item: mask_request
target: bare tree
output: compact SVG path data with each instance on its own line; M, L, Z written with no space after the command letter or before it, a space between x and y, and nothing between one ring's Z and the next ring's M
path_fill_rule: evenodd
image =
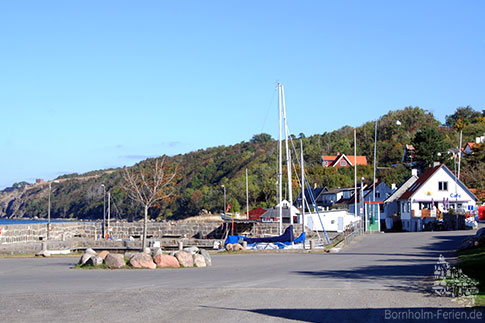
M148 209L168 198L172 195L174 187L173 181L176 175L176 171L174 168L165 165L165 156L160 160L156 160L153 167L146 165L145 167L139 166L137 169L124 167L122 187L128 194L131 199L138 202L144 206L144 223L142 249L146 248L147 225Z

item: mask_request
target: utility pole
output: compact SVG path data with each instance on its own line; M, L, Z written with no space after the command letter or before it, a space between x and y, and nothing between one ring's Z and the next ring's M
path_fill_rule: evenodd
M247 212L246 211L247 215L247 219L249 219L249 198L248 181L248 171L246 167L246 192Z
M47 240L50 240L51 222L51 187L52 183L59 183L58 179L53 181L49 181L48 188L48 214L47 233Z
M225 216L226 212L226 190L225 185L221 185L221 187L223 188L224 204L224 208L223 213Z
M461 162L462 148L462 130L460 130L460 147L458 152L459 156L458 167L458 174L457 176L459 181L460 177Z
M47 234L47 240L50 240L50 232L51 226L50 222L51 212L51 182L49 182L48 189L48 217Z
M361 208L363 212L362 217L362 221L364 221L364 224L363 229L365 233L367 225L367 220L365 206L364 195L364 191L363 187L364 183L364 177L362 177L361 180L361 202L362 206Z
M376 154L377 150L376 151L377 145L377 128L378 120L376 120L375 125L375 136L374 155L374 171L373 182L373 202L374 202L372 206L372 219L375 219L375 204L376 198L375 200L376 180L376 162L377 162L376 158Z
M102 231L103 239L105 239L106 235L106 199L105 200L106 194L106 188L104 184L101 184L101 186L103 189L103 220Z
M354 215L358 215L359 214L357 210L358 206L357 205L357 171L356 152L356 130L354 127Z
M111 196L110 191L107 192L108 196L108 204L107 221L107 239L110 238L110 204Z

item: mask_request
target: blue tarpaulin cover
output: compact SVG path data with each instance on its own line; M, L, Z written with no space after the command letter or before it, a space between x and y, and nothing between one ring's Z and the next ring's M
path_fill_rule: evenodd
M259 238L249 238L244 236L236 235L229 235L225 242L224 246L229 243L233 244L238 243L241 239L251 245L258 243L275 243L281 250L286 245L291 245L292 241L295 245L296 244L304 242L306 238L305 231L296 239L294 239L293 228L291 224L285 231L282 235L273 237Z

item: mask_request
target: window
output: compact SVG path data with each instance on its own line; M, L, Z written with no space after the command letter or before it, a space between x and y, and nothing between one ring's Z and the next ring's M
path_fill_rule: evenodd
M376 198L380 198L380 192L376 192Z
M347 166L347 162L345 160L341 160L340 162L340 166Z
M439 191L448 191L448 182L444 181L442 181L438 183L438 187Z

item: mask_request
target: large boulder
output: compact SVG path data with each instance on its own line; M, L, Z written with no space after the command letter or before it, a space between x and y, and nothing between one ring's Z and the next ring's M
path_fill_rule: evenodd
M134 255L138 254L138 252L130 251L126 251L128 252L124 252L126 253L124 254L127 259L131 259Z
M129 261L130 265L136 268L142 268L155 269L156 265L153 261L152 257L148 254L144 252L142 252L135 254Z
M84 253L81 257L78 263L81 265L85 265L90 258L95 256L97 256L91 253Z
M233 251L241 251L245 249L241 244L237 243L233 245Z
M192 254L192 255L196 254L199 250L199 248L195 246L190 246L192 247L187 247L183 249L183 250Z
M104 263L110 268L116 268L116 269L120 268L125 265L126 265L124 258L125 257L121 254L116 254L111 253L107 254L104 260Z
M207 251L203 249L202 249L198 252L204 257L205 261L205 262L207 266L211 266L212 264L211 257L208 251Z
M157 266L161 268L179 268L180 266L179 262L176 257L168 255L158 254L156 254L153 258L154 261Z
M35 256L50 257L51 255L51 253L47 250L43 250L35 254Z
M151 252L152 256L153 257L154 257L159 254L163 254L162 249L159 247L155 248L153 248Z
M196 267L206 267L206 265L205 258L200 254L194 254L193 257L193 261Z
M101 257L97 256L91 256L87 261L85 264L86 265L98 266L102 264L103 264L103 259Z
M93 255L97 255L97 253L91 248L87 248L85 251L85 253L88 253Z
M104 250L100 252L99 252L98 256L102 258L104 260L109 253L108 251Z
M193 267L194 263L193 264L193 259L192 255L188 252L184 251L180 251L175 254L175 255L180 265L184 267Z

